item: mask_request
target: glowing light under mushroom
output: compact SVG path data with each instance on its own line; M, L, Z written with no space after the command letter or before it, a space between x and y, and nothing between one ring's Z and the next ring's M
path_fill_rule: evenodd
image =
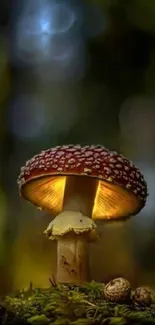
M91 217L95 220L112 219L119 219L121 215L125 215L127 209L129 212L129 214L132 213L133 207L137 210L139 204L135 196L131 194L129 195L128 191L122 189L118 186L113 184L109 184L103 181L99 181L93 206L93 209ZM30 182L25 186L24 195L27 199L31 199L34 204L42 206L45 210L49 210L56 215L61 212L63 205L64 194L66 181L66 177L62 176L56 177L47 176L46 178L43 177ZM121 206L117 205L121 200Z
M147 196L147 186L143 176L135 165L122 155L108 150L100 145L93 146L67 145L62 145L44 151L30 159L22 169L18 179L19 190L22 196L37 206L50 211L52 215L56 214L56 218L51 221L44 233L49 239L57 241L57 266L56 279L57 283L79 283L89 281L89 271L88 244L91 240L96 241L98 237L96 224L93 219L98 219L102 220L111 219L120 219L136 214L142 209L145 204Z
M88 177L91 181L88 186L95 188L92 198L93 202L87 202L89 207L93 208L89 212L93 219L114 219L127 217L138 212L145 203L147 192L147 188L143 177L135 166L128 160L114 152L110 152L101 146L87 146L83 147L70 145L68 146L62 146L47 150L31 159L21 171L19 178L19 185L21 189L21 194L27 199L46 210L51 210L52 213L56 214L62 210L67 177L73 180L71 190L72 193L77 185L77 177L81 180L80 186L81 192Z

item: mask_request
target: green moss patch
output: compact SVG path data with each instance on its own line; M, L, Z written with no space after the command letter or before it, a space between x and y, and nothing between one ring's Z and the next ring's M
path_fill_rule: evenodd
M124 325L129 324L155 324L155 304L152 304L151 307L141 307L132 302L132 300L123 304L113 303L106 301L103 294L104 284L98 283L93 281L80 286L62 285L52 286L48 289L30 289L24 292L24 291L13 296L8 296L1 299L0 308L0 324L5 325L47 325L45 324L54 325L100 325L107 324L111 325L116 324Z

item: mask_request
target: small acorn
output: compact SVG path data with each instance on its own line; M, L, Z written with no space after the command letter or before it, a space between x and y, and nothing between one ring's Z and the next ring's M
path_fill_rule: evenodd
M119 278L114 279L107 284L106 285L104 289L104 295L107 300L114 302L122 302L127 300L130 298L131 288L129 281L124 278L121 277Z
M150 306L152 302L151 293L151 292L147 290L148 289L141 287L137 287L132 296L133 301L138 304L142 306Z

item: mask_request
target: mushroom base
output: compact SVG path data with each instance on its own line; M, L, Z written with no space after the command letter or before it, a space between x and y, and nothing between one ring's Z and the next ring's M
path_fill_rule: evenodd
M57 246L57 274L56 279L57 283L71 283L78 284L87 281L89 281L89 268L88 247L88 243L85 235L68 234L63 236L63 237L58 239Z

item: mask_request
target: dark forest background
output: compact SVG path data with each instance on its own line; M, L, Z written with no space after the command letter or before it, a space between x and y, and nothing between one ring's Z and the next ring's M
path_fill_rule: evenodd
M148 183L149 195L146 207L135 217L124 223L116 223L107 225L99 224L101 237L99 243L90 246L90 255L91 275L94 280L103 281L117 275L123 275L130 279L134 284L155 286L155 139L155 0L74 0L70 1L38 0L1 0L0 21L0 276L1 280L0 293L27 287L31 280L36 286L47 287L49 275L55 272L56 260L56 246L45 238L42 233L50 220L50 216L43 213L19 197L16 180L21 167L27 159L41 150L60 144L70 143L91 144L101 144L124 154L140 167Z

